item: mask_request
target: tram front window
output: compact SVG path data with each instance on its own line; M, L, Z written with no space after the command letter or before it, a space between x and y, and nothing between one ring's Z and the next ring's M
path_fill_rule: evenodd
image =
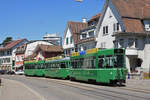
M116 68L120 68L124 67L124 56L122 55L116 55L115 59L114 60L114 67Z

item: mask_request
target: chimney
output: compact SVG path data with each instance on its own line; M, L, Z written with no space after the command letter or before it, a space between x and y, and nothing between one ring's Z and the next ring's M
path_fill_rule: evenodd
M86 18L82 18L82 22L84 23L88 23L87 22Z

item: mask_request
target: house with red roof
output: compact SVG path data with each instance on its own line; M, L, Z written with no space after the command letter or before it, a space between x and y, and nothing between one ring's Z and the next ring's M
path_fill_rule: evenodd
M25 43L17 47L15 54L15 67L14 65L15 69L14 67L15 71L20 70L24 70L24 66L23 68L24 64L25 53L24 55L26 48L26 43L27 45L26 41Z
M93 16L92 17L91 19L87 21L87 27L81 30L80 29L80 34L79 39L77 43L78 52L79 51L81 51L93 48L97 47L96 46L95 36L96 28L97 25L101 14L99 13Z
M106 0L98 25L96 31L96 40L97 42L96 47L101 49L112 48L124 48L126 51L126 67L128 68L128 72L131 73L137 73L148 72L150 68L150 0Z
M30 56L31 54L32 56L34 52L37 47L37 46L42 44L45 45L55 45L51 42L46 40L32 40L30 41L26 44L25 57L26 58Z
M49 58L57 56L61 56L64 52L61 46L53 45L48 45L41 44L37 45L33 52L33 54L28 56L28 57L25 58L25 60L31 60L29 59L40 60L46 60L44 59Z
M77 44L79 40L80 32L82 30L86 28L87 26L87 22L76 22L71 21L67 22L67 24L64 35L63 43L63 47L65 55L65 56L69 56L73 53L72 52L78 51Z
M18 40L14 40L7 43L0 47L0 69L7 70L12 70L15 65L15 54L17 47L25 43L26 41L27 43L27 39L22 39Z

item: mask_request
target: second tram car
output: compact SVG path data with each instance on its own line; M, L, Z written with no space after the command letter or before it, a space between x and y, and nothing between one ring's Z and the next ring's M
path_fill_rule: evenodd
M69 57L67 58L58 59L50 60L46 60L45 63L46 68L45 69L45 77L61 78L65 79L68 78L69 78L69 74L70 64L70 58Z

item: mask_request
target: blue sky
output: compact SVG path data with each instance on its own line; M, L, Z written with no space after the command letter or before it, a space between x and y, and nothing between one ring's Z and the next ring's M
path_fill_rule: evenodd
M6 37L11 36L15 41L15 39L26 38L29 40L40 40L46 32L51 33L55 33L59 32L61 36L63 36L67 21L82 21L82 18L86 17L88 19L92 17L94 15L102 11L103 6L105 0L85 0L81 3L77 2L74 1L76 0L0 0L0 42L2 42Z

